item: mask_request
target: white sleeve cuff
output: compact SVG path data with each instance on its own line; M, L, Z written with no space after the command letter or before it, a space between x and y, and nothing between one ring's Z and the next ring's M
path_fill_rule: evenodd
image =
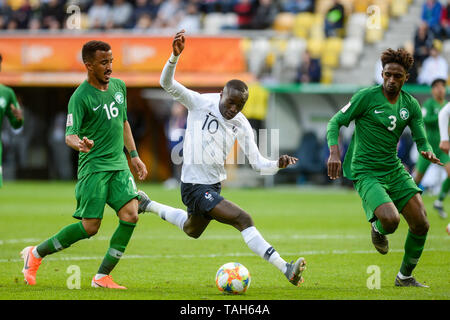
M173 64L176 64L178 60L180 55L176 56L173 54L173 51L169 59L169 62Z

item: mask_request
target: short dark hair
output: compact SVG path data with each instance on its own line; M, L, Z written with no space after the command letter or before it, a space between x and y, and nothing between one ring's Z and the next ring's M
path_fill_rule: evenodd
M400 65L404 68L407 73L409 70L412 66L414 62L414 58L413 57L409 52L402 48L395 50L394 50L390 48L383 52L381 56L382 66L384 68L386 64L392 63L396 63Z
M107 43L102 41L94 40L92 40L86 43L85 43L82 49L82 59L84 63L91 61L94 57L97 50L103 51L107 51L111 50L111 46Z
M446 80L441 78L437 78L433 80L431 84L431 87L433 87L438 83L442 83L445 87L446 85Z
M0 52L0 64L2 61L2 54Z
M237 79L233 79L233 80L228 81L225 86L225 87L237 90L242 92L243 93L248 93L248 86L242 81Z

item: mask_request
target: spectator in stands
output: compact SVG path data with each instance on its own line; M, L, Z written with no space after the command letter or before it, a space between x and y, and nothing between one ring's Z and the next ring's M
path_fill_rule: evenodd
M450 39L450 0L447 0L447 4L442 9L441 17L440 19L440 23L442 30L443 38L446 39Z
M136 23L133 28L133 29L137 31L142 30L142 31L147 30L151 27L152 23L152 19L149 13L141 13Z
M325 23L324 21L325 29L325 33L326 37L335 37L340 36L344 26L344 20L345 16L344 7L338 0L333 0L333 5L327 12L325 16Z
M60 0L49 0L49 1L43 4L42 7L41 13L42 21L42 25L45 29L49 29L51 25L55 25L53 20L57 20L60 26L63 24L65 16L64 3Z
M428 57L433 43L433 36L429 30L426 22L422 22L419 26L416 32L414 40L414 60L417 61L418 66L420 67L425 59Z
M180 0L168 0L162 2L160 6L155 20L152 26L158 28L172 28L176 27L177 22L174 18L183 8L183 2Z
M155 7L153 6L153 2L150 0L136 0L135 6L133 11L132 16L127 26L128 27L135 27L137 24L139 19L144 15L150 17L150 21L155 17L156 17Z
M320 82L321 78L321 64L320 59L312 58L308 50L306 50L303 54L301 63L298 72L297 78L297 82L302 83L315 83Z
M0 29L6 29L10 19L12 18L12 11L11 7L7 4L6 0L0 0Z
M30 20L33 12L30 0L24 0L18 9L13 11L12 18L15 21L16 25L15 29L27 29ZM13 25L14 22L10 21Z
M448 65L446 60L440 53L441 48L442 44L439 40L435 40L430 52L430 56L424 60L422 67L419 73L418 79L418 83L421 84L431 85L434 80L438 78L443 79L448 79Z
M439 37L441 32L440 21L442 7L439 1L435 0L425 0L427 1L423 4L422 11L422 21L426 22L427 23L429 28L435 37Z
M124 0L114 0L113 6L111 7L110 14L106 27L107 29L118 28L124 28L132 18L133 11L134 9L132 5Z
M199 10L204 13L208 14L209 13L215 12L228 13L233 11L233 9L234 5L239 1L237 0L199 0Z
M277 5L274 1L270 0L260 0L253 17L251 23L251 29L266 29L271 27L275 19L275 18L279 11L279 9Z
M309 12L313 13L315 8L315 0L289 0L284 2L283 10L288 12L295 13L305 12Z
M106 0L94 0L94 1L93 5L89 8L88 12L89 26L90 29L103 29L106 25L110 17L111 9L109 5L104 1Z
M178 22L177 30L188 30L188 32L193 33L200 31L201 27L201 19L196 1L190 0L186 5L185 10L180 11L177 18Z
M241 29L250 29L251 27L251 22L256 9L254 5L252 0L240 0L234 5L233 10L233 12L237 14L238 18L237 22L238 24L238 28Z

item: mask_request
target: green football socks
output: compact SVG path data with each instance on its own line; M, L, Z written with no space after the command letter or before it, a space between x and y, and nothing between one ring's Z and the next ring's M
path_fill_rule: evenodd
M450 188L450 178L447 178L442 184L441 189L438 200L442 201L444 200Z
M380 220L377 219L374 223L375 225L376 230L381 234L384 235L390 234L386 231L385 231Z
M102 274L109 275L110 273L119 261L122 256L135 228L136 224L119 220L119 225L113 235L110 241L110 246L98 270L97 274Z
M427 235L426 234L421 236L413 234L408 230L407 238L405 242L405 252L401 266L400 271L403 276L411 276L413 270L416 266L423 251Z
M40 257L44 257L47 255L51 254L69 247L74 243L80 240L85 239L89 237L83 226L81 221L76 223L69 225L60 230L57 234L38 245L36 249Z

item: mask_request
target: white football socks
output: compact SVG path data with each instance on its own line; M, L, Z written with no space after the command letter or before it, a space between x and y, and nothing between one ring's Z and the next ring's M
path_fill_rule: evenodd
M253 226L246 229L241 232L245 242L252 251L276 267L282 272L285 273L287 268L286 267L286 260L282 259L276 250L266 241L264 239L257 229Z
M152 212L157 214L162 219L167 221L181 229L183 231L184 224L188 217L187 212L181 209L171 207L157 202L152 200L146 209L146 211Z

